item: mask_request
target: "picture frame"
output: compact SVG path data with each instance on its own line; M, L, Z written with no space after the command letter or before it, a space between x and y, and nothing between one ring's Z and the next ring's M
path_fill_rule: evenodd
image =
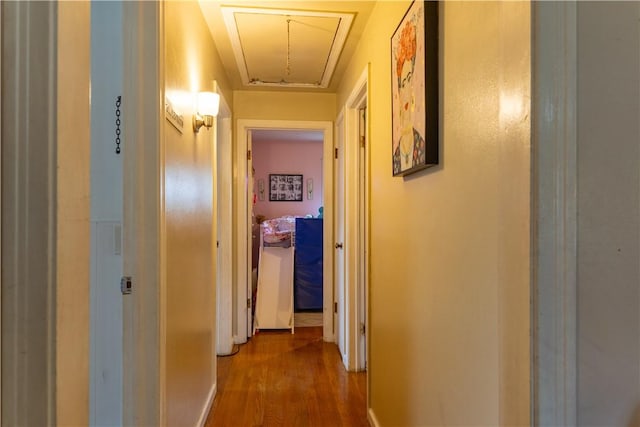
M439 164L439 67L438 44L438 1L413 1L391 37L392 139L392 166L393 176L404 176L435 165Z
M269 174L269 201L273 202L276 201L280 202L293 201L303 201L303 174Z

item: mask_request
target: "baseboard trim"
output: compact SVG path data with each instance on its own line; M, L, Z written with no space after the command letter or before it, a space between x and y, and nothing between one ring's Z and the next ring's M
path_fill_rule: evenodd
M370 425L373 427L380 427L380 423L378 422L377 418L374 413L372 408L368 408L367 415L368 420Z
M199 427L204 427L205 424L212 406L212 404L215 398L217 390L217 381L212 386L207 397L206 403L201 413L196 426Z

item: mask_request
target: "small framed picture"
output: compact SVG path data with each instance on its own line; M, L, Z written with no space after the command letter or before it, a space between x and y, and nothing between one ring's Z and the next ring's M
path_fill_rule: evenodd
M302 201L303 199L302 189L303 185L303 175L299 174L269 174L269 201Z

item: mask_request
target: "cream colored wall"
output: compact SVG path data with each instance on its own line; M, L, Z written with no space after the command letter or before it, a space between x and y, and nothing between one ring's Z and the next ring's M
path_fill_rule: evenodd
M578 285L577 370L578 426L622 425L640 426L640 330L638 313L640 309L640 271L638 265L640 254L640 177L638 165L640 154L638 119L640 112L640 35L637 24L640 17L640 4L636 2L579 2L577 6L578 50L578 254L577 275Z
M165 171L164 177L165 197L166 287L166 425L196 425L206 408L216 378L215 331L215 221L213 207L213 178L215 163L213 142L215 131L202 128L198 134L193 133L191 122L193 110L188 94L203 90L212 90L212 80L217 80L227 100L231 101L228 83L209 32L197 2L165 2L165 71L166 93L173 98L174 105L184 116L184 127L182 135L168 121L164 121Z
M334 121L336 114L336 95L327 93L287 92L263 91L234 91L234 97L233 110L235 119L287 120L297 120Z
M369 98L370 111L371 233L369 401L371 413L381 426L456 425L529 425L529 299L530 27L530 5L526 2L442 2L440 13L440 133L441 137L440 166L403 178L392 178L391 145L389 40L410 2L377 2L362 39L337 95L340 109L365 65L371 63Z

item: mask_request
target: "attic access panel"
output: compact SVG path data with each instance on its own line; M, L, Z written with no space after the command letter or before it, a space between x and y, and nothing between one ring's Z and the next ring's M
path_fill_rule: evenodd
M297 84L313 83L318 84L322 81L328 59L331 52L335 32L339 24L339 19L322 17L303 17L297 18L280 15L236 14L236 21L241 40L249 81L279 82L283 80ZM289 49L289 72L287 75L287 53ZM252 31L253 28L260 28L260 32Z
M236 61L243 83L248 86L279 86L317 88L326 88L329 84L352 22L353 14L345 13L249 8L221 6L221 10L228 30Z

